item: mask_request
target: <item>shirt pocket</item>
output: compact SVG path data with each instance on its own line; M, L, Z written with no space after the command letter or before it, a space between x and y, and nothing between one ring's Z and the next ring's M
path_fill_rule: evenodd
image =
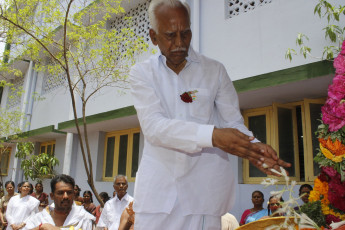
M212 109L213 107L213 102L211 98L210 90L202 88L195 88L194 90L198 91L195 94L196 98L194 99L192 103L189 103L189 107L190 115L193 120L207 124L210 118Z

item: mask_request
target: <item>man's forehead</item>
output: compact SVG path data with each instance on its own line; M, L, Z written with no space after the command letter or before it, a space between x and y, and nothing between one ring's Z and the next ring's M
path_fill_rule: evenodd
M62 181L58 182L57 182L55 186L55 190L73 190L73 186L72 184L66 183Z
M177 20L181 19L181 15L184 15L188 20L188 25L190 21L190 20L188 12L186 8L181 5L181 6L174 7L162 4L163 5L158 6L155 12L158 22L162 20L169 20L169 21L173 20Z
M114 184L119 183L127 183L127 181L125 177L119 177L118 179L117 177L114 183Z

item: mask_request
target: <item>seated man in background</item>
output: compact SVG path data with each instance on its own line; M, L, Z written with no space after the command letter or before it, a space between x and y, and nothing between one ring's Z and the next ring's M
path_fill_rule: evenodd
M73 225L74 229L88 230L92 229L92 223L95 219L95 217L89 213L82 207L74 204L74 188L75 182L73 178L65 174L61 174L54 177L51 182L51 191L50 196L53 201L55 205L54 209L50 210L47 208L38 213L33 216L28 220L24 229L41 230L51 230L70 229Z
M119 229L120 219L122 213L124 209L128 206L131 201L133 201L133 198L127 193L128 185L127 177L123 175L117 175L115 178L113 186L116 192L116 196L108 201L104 206L104 208L100 217L97 225L98 229L113 230L117 230Z

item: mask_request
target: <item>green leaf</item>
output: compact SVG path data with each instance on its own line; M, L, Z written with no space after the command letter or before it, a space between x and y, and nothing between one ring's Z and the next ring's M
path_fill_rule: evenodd
M292 58L292 54L296 55L297 54L295 50L290 48L289 47L285 54L285 59L289 59L291 63Z

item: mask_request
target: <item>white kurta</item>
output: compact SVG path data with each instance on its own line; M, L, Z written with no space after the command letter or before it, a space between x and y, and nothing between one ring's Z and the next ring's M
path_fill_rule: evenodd
M29 195L26 196L21 198L21 197L22 196L18 195L17 196L13 196L10 200L8 204L6 214L6 218L8 222L7 230L12 230L11 224L17 224L26 223L27 219L32 215L38 212L38 207L40 203L41 202L37 199Z
M131 201L133 201L133 197L131 197L128 193L120 200L119 200L117 194L116 196L105 203L104 207L98 222L97 227L106 227L110 230L118 230L120 222L121 215L124 209L128 206Z
M135 65L131 70L130 77L133 99L145 140L143 154L137 174L134 195L135 200L134 211L141 213L170 213L177 199L182 205L183 215L198 214L221 216L230 210L234 197L233 175L229 161L228 154L212 146L212 134L215 126L221 128L229 127L235 128L248 135L253 135L244 125L239 108L238 97L233 85L223 65L216 61L201 55L190 48L187 63L183 70L177 76L166 64L166 58L160 52L144 62ZM198 91L193 95L196 96L192 103L186 103L181 100L180 95L189 91Z
M91 230L92 228L92 223L95 219L95 217L89 213L81 206L73 205L71 210L66 219L63 226L60 228L64 230L70 229L70 226L74 226L74 229L77 230L81 229L84 230ZM55 225L54 221L51 216L46 209L45 209L40 212L29 218L23 230L29 230L39 226L42 223L47 223L52 224L54 227Z

